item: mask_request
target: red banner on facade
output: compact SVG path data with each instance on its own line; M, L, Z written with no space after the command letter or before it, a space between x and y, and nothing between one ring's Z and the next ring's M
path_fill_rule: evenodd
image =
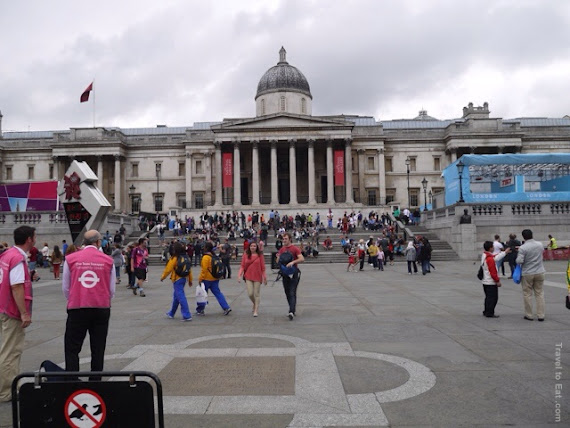
M344 173L345 169L344 160L344 150L334 150L334 186L345 186L345 180Z
M223 188L233 188L233 153L222 153L222 184Z

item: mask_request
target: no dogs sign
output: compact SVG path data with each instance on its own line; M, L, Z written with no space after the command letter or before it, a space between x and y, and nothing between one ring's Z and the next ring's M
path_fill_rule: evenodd
M106 407L102 398L96 392L86 389L73 392L67 400L64 407L65 417L71 427L82 428L97 428L101 427L106 417Z

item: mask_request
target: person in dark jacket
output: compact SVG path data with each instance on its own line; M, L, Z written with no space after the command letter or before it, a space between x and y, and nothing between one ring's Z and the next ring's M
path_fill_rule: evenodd
M432 247L427 238L423 237L420 240L418 260L421 264L422 272L423 275L426 275L426 273L430 273L430 266Z
M514 270L516 266L516 258L518 254L518 248L522 245L520 241L516 239L516 234L509 234L509 240L506 244L506 247L510 249L510 252L507 254L506 259L510 267L511 275L507 278L512 280L513 276Z

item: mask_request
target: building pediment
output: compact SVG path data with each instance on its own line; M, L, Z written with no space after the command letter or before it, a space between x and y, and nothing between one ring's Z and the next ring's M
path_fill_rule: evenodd
M324 128L329 129L345 129L354 127L354 123L342 120L302 115L298 115L287 113L279 113L255 118L237 119L227 119L221 124L210 127L214 133L221 132L257 129L307 128L312 129L320 129Z

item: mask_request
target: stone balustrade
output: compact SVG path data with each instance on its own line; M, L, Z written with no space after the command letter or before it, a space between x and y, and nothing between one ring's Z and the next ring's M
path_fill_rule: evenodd
M560 242L570 241L570 202L552 202L537 203L529 203L457 204L422 212L421 222L427 228L437 234L440 239L448 241L461 258L465 259L476 258L481 251L483 242L487 240L493 240L496 233L504 241L508 240L509 234L514 233L520 240L522 230L527 228L533 231L535 239L547 243L549 233ZM460 224L460 219L465 208L472 219L470 224Z

